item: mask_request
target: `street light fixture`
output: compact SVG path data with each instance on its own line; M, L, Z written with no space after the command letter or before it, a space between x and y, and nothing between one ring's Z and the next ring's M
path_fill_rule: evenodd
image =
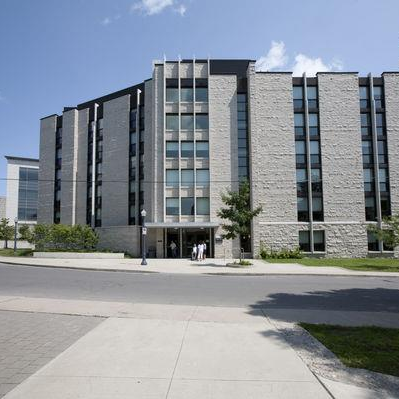
M18 217L15 217L14 220L14 253L16 253L17 249L17 239L18 223Z
M146 256L146 241L147 229L145 223L146 212L145 209L142 209L141 213L142 219L142 260L141 265L147 265Z

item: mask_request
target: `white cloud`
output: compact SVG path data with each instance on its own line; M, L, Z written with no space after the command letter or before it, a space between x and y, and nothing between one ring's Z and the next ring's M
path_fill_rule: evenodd
M340 60L334 59L331 63L327 64L323 61L320 57L314 58L309 57L303 54L298 54L295 58L295 62L292 68L294 76L301 76L305 71L307 76L315 76L317 72L341 71L343 69L343 65Z
M157 14L161 12L165 9L172 6L174 2L174 0L140 0L140 1L132 5L131 10L134 11L141 11L146 14L149 15L153 15Z
M187 10L186 6L183 4L181 4L174 10L183 17L185 14Z
M343 69L343 65L342 61L334 57L330 63L326 63L319 57L311 58L304 54L300 53L295 56L295 60L291 67L294 76L301 76L305 71L308 76L315 76L317 72L340 71ZM266 56L260 57L257 61L255 67L257 71L269 71L276 70L278 71L287 66L289 57L286 53L285 43L281 41L280 42L272 41L271 47Z
M107 18L104 18L101 22L102 25L106 26L110 24L111 23L111 19L109 17L105 17Z
M266 56L260 57L257 61L255 66L257 71L268 71L274 69L279 69L283 67L287 64L288 60L288 56L286 55L286 51L284 42L280 41L281 42L272 41L271 47Z

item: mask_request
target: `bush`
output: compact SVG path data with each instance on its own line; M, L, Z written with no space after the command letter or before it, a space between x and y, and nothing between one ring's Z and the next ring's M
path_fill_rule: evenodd
M48 225L42 224L37 224L28 238L30 243L35 245L36 250L64 250L68 251L75 250L79 251L82 250L93 250L96 246L98 242L98 236L96 232L91 229L91 227L82 225L76 225L72 226L59 224Z
M299 247L297 247L294 249L283 248L283 249L277 251L272 249L268 249L263 243L261 243L260 250L260 257L263 259L299 259L303 258L303 255Z

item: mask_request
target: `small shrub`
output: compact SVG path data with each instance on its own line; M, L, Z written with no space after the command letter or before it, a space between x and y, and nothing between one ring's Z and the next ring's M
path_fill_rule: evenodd
M299 259L303 258L303 256L302 252L298 246L294 249L283 248L279 250L268 249L263 243L261 243L260 250L260 257L263 259Z

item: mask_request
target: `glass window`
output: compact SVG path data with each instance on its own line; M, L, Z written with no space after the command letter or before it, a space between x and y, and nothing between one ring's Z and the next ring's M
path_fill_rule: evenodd
M62 158L62 152L61 148L60 148L56 150L56 159L59 160Z
M196 87L195 94L195 98L196 102L207 102L208 100L208 88L202 87Z
M368 196L366 197L365 198L365 209L366 221L375 221L376 219L376 215L375 198L373 197Z
M179 215L179 198L175 197L169 197L171 198L166 198L166 214L169 215Z
M311 108L317 108L317 87L315 86L309 86L307 87L307 91L308 107Z
M194 119L193 114L181 114L181 129L184 130L193 130L194 128Z
M385 132L385 115L382 113L376 113L376 123L377 135L379 136L383 136Z
M381 211L382 217L392 216L391 215L390 202L390 198L388 193L381 193L381 200L380 198L381 204Z
M307 180L307 173L306 169L296 169L296 178L297 182L306 182Z
M209 142L205 141L197 141L196 144L196 157L203 158L209 158Z
M177 141L167 141L166 144L166 157L171 158L177 158L179 155L179 145Z
M324 231L320 230L317 230L313 231L313 237L314 251L325 251L325 236Z
M386 164L388 163L387 150L386 142L381 140L379 140L378 143L378 160L380 164Z
M178 187L179 183L179 173L178 169L167 169L166 172L166 185L172 187Z
M372 164L373 162L373 150L372 141L370 140L364 140L363 139L362 144L363 164Z
M323 221L323 207L322 198L320 197L314 197L312 198L312 202L313 220L316 221Z
M308 191L307 186L307 173L306 169L296 169L297 192L298 197L299 196L307 196Z
M310 252L310 235L309 231L299 231L299 247L302 251L306 252Z
M193 186L194 184L194 170L192 169L182 169L181 172L181 185L184 186Z
M296 100L302 100L303 98L303 87L301 86L294 86L293 89L293 99Z
M310 136L317 136L319 133L319 121L318 114L316 113L309 113L309 132Z
M314 193L321 193L322 191L322 182L321 169L317 168L312 168L311 171L312 191Z
M379 171L379 177L380 191L383 192L388 192L388 173L387 169L383 168L380 168Z
M184 102L192 102L193 100L193 88L181 88L181 101Z
M178 130L179 128L179 124L178 115L176 114L166 114L166 129L169 130Z
M194 157L194 142L190 141L182 141L181 144L181 157L186 158L190 158Z
M208 119L208 114L196 114L196 129L207 129L209 128Z
M360 106L362 108L369 108L369 87L367 86L360 86L359 88Z
M306 197L298 197L297 200L298 220L299 221L307 221L309 220L308 203L308 198Z
M361 113L361 130L362 136L367 136L371 134L371 125L370 114L368 113Z
M302 165L302 164L306 164L306 150L305 141L295 141L296 155L296 163Z
M296 113L295 112L294 117L295 135L303 135L305 134L304 123L304 114L302 113Z
M197 186L209 186L209 169L197 169L196 172L196 178Z
M167 87L166 90L166 102L178 102L179 100L179 95L178 88Z
M210 214L210 210L209 199L208 197L197 197L196 202L196 211L197 215L208 215Z
M371 251L377 251L379 250L379 246L378 239L374 234L373 232L369 231L367 232L368 244L368 250Z
M365 168L364 170L363 168L364 182L364 186L365 192L373 192L374 190L374 170L371 168Z
M383 87L381 86L374 86L373 91L375 103L375 108L378 109L382 108L384 107L383 100Z
M182 198L181 199L181 214L184 215L194 215L194 198L192 197L184 197Z
M320 153L319 142L317 141L310 141L310 153L311 163L314 164L319 164L320 162Z

